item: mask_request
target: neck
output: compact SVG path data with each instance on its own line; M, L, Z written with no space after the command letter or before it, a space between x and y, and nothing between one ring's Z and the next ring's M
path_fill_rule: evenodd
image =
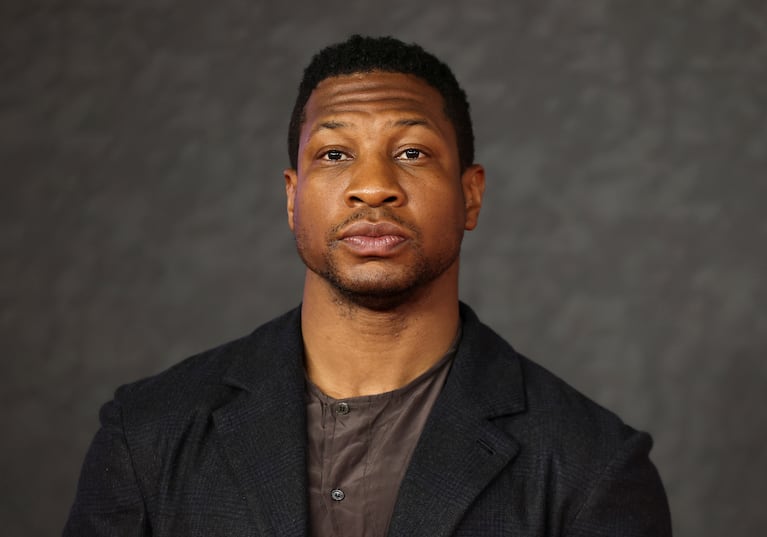
M307 375L326 394L335 398L344 398L382 393L402 387L430 368L448 351L457 333L459 320L456 265L452 274L444 274L444 281L435 281L428 288L417 291L412 298L388 309L371 309L354 304L313 272L307 271L302 309L302 331L305 349Z

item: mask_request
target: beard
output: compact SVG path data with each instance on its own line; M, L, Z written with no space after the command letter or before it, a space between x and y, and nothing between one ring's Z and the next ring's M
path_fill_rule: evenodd
M306 233L298 227L295 236L297 250L306 267L329 283L340 302L376 311L392 310L411 301L431 283L448 270L459 258L462 230L455 241L449 241L431 255L427 255L422 243L421 234L417 228L398 217L389 210L379 211L369 209L356 213L332 229L325 237L321 255L312 255ZM352 222L363 219L390 221L408 229L413 236L410 240L411 258L407 265L391 260L373 260L359 263L345 270L340 260L338 232ZM384 263L378 268L365 271L361 265ZM397 266L386 268L388 262Z

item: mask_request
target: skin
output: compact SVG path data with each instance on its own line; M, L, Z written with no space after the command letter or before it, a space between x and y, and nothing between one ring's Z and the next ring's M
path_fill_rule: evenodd
M444 113L444 102L439 92L415 76L398 73L371 72L328 78L320 83L309 98L300 135L298 168L285 170L288 222L295 236L298 252L307 266L301 315L308 377L326 394L338 398L381 393L400 388L430 368L451 346L459 324L458 301L459 252L464 231L476 228L485 184L484 169L478 164L461 171L454 127Z

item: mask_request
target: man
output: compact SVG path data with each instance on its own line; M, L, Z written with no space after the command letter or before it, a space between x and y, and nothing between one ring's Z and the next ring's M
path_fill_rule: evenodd
M290 169L285 171L288 222L307 270L301 307L257 329L253 334L191 358L157 376L121 388L101 412L102 425L87 456L65 535L240 536L268 535L371 536L513 535L518 536L665 536L671 533L666 499L659 477L648 456L652 441L519 354L458 301L459 254L463 233L477 225L485 184L484 168L474 163L473 136L466 98L448 67L419 47L391 39L354 37L317 54L304 73L289 129Z

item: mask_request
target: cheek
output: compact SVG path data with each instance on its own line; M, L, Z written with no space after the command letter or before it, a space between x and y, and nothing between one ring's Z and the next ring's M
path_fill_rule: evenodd
M426 225L433 227L442 227L446 230L449 228L455 227L463 229L465 217L465 207L463 196L453 191L448 191L435 189L422 197L414 209L421 217L421 221Z
M310 222L318 216L315 205L317 204L317 193L313 192L304 183L297 188L294 204L294 217L297 224Z
M308 247L324 243L327 232L328 224L327 212L321 200L311 196L297 197L294 208L294 234L303 246Z
M313 219L310 205L301 197L297 196L294 203L294 210L293 215L294 229L293 231L297 239L303 244L311 237L307 229L307 223L310 225Z
M318 178L306 179L300 182L297 188L295 196L295 203L296 211L301 210L308 217L323 219L326 213L338 205L339 195L342 200L342 192L338 191L339 183Z

